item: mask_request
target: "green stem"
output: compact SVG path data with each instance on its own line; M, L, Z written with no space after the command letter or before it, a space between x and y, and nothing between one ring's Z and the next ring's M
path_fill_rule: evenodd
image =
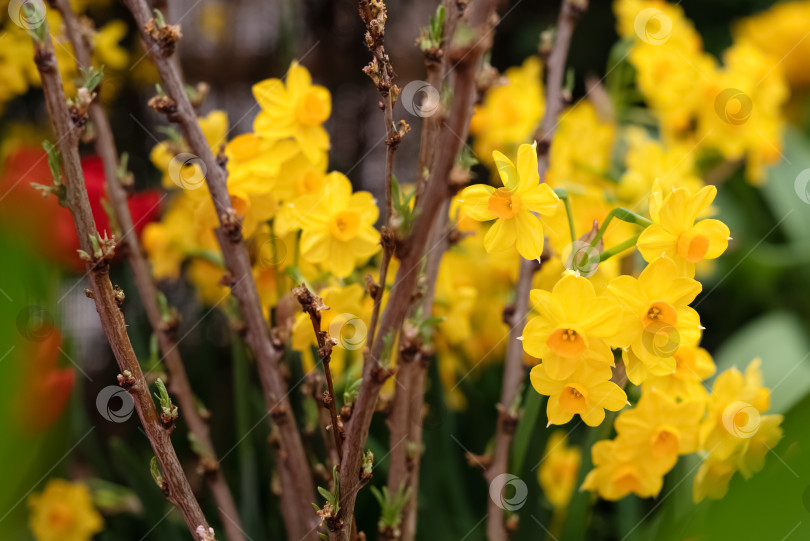
M282 282L284 276L279 269L281 262L279 260L277 245L277 239L274 232L274 222L272 219L269 221L271 246L273 257L273 268L274 278L278 302L284 295L284 290Z
M554 191L564 204L567 216L569 231L572 243L577 239L573 220L573 216L569 197L566 190L562 188L555 188Z
M636 245L640 234L632 237L617 245L616 245L600 254L600 262L603 262L611 257L620 253L627 249L631 248Z
M618 207L613 209L612 209L602 224L593 240L591 242L591 248L595 247L602 238L608 226L614 217L619 219L627 223L635 224L646 228L654 223L648 219L624 208Z
M522 414L516 431L512 449L511 466L510 471L517 475L521 475L523 470L523 466L532 434L537 424L537 420L543 404L545 397L536 392L530 385L526 392L526 396Z

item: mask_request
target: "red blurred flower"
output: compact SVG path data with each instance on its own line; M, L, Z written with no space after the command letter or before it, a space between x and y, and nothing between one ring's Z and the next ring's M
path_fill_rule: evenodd
M80 272L84 270L84 263L78 256L79 243L70 211L59 205L55 197L42 197L40 192L31 187L32 182L49 185L53 182L47 162L47 156L43 150L30 147L22 147L7 155L0 179L0 220L8 227L22 235L29 236L39 252L45 254L63 265ZM113 234L101 199L106 199L105 177L101 160L96 156L89 156L82 159L86 187L97 229L102 233ZM159 210L159 191L148 190L132 195L128 201L137 236L147 223L157 218Z
M16 417L23 432L33 434L45 431L57 421L67 405L74 382L75 374L73 368L59 368L58 363L61 353L62 337L58 328L53 327L43 330L40 336L45 336L42 340L29 342L27 346L20 349L21 353L19 359L22 365L22 381L16 403L18 411Z

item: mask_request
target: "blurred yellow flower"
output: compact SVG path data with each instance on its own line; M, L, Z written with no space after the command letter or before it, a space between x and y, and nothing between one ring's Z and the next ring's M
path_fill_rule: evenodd
M604 188L608 185L607 174L611 164L611 154L615 139L615 126L611 121L600 118L594 105L588 99L582 99L561 114L549 156L550 166L546 180L551 186L564 188L575 193L575 187L595 186Z
M702 381L712 376L716 369L711 356L706 350L700 347L681 343L674 355L676 363L674 373L660 376L649 375L641 386L644 394L656 390L661 392L673 400L688 400L693 399L706 400L707 392Z
M587 475L581 487L586 490L597 491L600 497L607 500L618 500L632 493L644 498L655 497L661 491L663 480L661 474L653 470L645 469L637 459L639 454L630 455L623 453L617 452L618 443L614 440L604 440L596 442L591 450L594 467Z
M620 414L615 423L617 433L616 446L619 452L637 453L644 468L653 470L663 474L673 468L679 455L692 453L698 450L698 427L705 409L705 402L700 400L683 401L678 403L653 389L652 391L643 393L637 406Z
M470 133L474 136L473 149L476 155L490 165L489 158L498 149L511 155L516 152L518 145L530 142L539 124L544 112L544 95L542 85L541 63L538 57L532 56L525 60L521 66L508 69L504 74L507 83L494 86L486 93L482 105L475 108L475 112L470 122Z
M810 85L810 73L807 68L807 60L810 56L810 43L807 39L807 22L810 18L810 1L800 1L780 2L773 4L768 10L742 20L735 26L733 34L737 41L749 40L764 52L775 58L780 59L780 64L792 86L805 89Z
M120 41L126 36L128 27L124 21L120 20L114 20L101 27L93 36L93 52L96 57L97 63L106 67L104 68L115 70L122 70L128 66L129 60L129 54L127 50L120 45Z
M254 122L254 130L257 135L271 139L293 138L311 161L316 161L319 152L327 151L330 146L328 134L322 125L330 117L332 104L330 92L324 87L312 84L311 77L307 69L294 61L290 66L285 83L278 79L268 79L253 85L253 94L261 109Z
M708 413L700 428L700 436L701 446L717 459L722 460L729 458L760 425L760 413L766 411L770 404L770 390L762 386L762 377L759 358L751 362L743 375L735 367L725 371L716 378L708 402Z
M378 216L378 209L372 195L367 192L352 193L351 182L341 173L333 172L327 176L322 193L301 197L296 204L296 211L302 230L300 247L302 257L309 262L319 264L339 277L346 277L352 272L356 264L363 263L380 250L380 237L374 226Z
M538 473L538 480L544 494L555 509L564 509L568 505L576 483L581 461L581 452L578 446L569 446L565 432L559 430L552 433L549 437Z
M84 484L71 482L61 479L50 479L42 493L32 494L28 499L28 504L31 510L29 525L37 541L88 541L103 529L103 518L93 505L90 491Z

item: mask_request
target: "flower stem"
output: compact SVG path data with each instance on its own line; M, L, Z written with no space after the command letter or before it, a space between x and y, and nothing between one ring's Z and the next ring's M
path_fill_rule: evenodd
M632 237L617 245L616 245L600 254L600 263L608 259L613 256L618 254L629 248L633 247L637 242L640 235L636 235Z
M618 207L613 209L612 209L603 222L596 235L591 242L591 247L595 247L602 238L608 226L614 217L624 222L638 225L646 228L654 223L648 219L625 208Z
M557 188L553 190L563 202L565 207L568 223L571 240L572 244L577 238L575 232L575 228L573 220L573 216L569 197L566 190L562 188Z

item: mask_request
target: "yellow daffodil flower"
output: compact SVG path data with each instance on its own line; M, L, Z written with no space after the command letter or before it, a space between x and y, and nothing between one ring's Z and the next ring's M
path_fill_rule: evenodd
M630 450L640 455L642 464L647 468L655 470L663 474L670 470L675 464L679 455L698 451L698 428L705 409L705 403L699 400L685 401L677 403L657 391L653 390L644 394L636 407L621 413L615 423L617 434L617 448L625 452Z
M686 188L678 188L660 198L659 194L653 194L650 198L650 215L654 223L642 232L637 243L640 252L646 261L650 262L663 256L670 258L677 264L680 272L685 275L694 276L695 264L705 259L716 259L727 249L730 231L723 222L715 219L695 220L711 206L717 192L715 186L707 186L692 195Z
M694 279L682 276L672 259L659 257L645 268L637 279L628 275L619 276L609 283L608 289L626 309L620 332L612 339L614 345L622 345L626 348L623 353L629 380L639 385L650 375L668 375L674 372L676 365L674 354L681 343L697 343L700 336L700 321L697 312L688 306L702 289L701 284Z
M27 501L31 511L29 525L37 541L89 541L96 534L102 531L103 518L93 505L91 493L84 484L71 482L61 479L51 479L41 493L31 495Z
M534 290L530 291L530 300L538 315L529 319L523 331L523 346L526 353L542 360L544 373L550 378L560 381L569 377L589 359L609 369L613 364L613 354L603 339L616 333L621 323L622 306L609 296L597 296L594 287L587 278L567 275L556 284L552 291Z
M364 262L380 250L380 237L374 226L378 216L378 209L372 195L366 191L353 193L350 181L342 173L333 172L328 176L322 193L303 197L295 204L302 231L300 247L302 257L309 262L321 265L339 277L346 277L352 272L356 264Z
M581 452L578 446L569 446L565 432L559 430L552 433L549 437L538 473L538 480L544 494L555 509L563 509L567 507L576 484L578 474L581 462Z
M507 83L494 86L486 93L482 105L475 108L475 112L470 122L470 133L475 136L473 147L475 154L486 160L496 150L500 149L510 154L516 151L519 145L530 141L544 113L544 95L542 85L542 64L537 56L531 56L525 60L521 66L509 68L503 75Z
M615 501L633 493L643 498L656 497L660 491L663 483L662 475L650 469L644 469L635 458L639 455L631 456L617 451L618 443L614 440L602 440L595 443L591 450L594 467L587 475L581 487L586 490L597 491L602 499Z
M711 355L703 348L692 345L681 344L674 354L676 365L673 374L658 376L649 375L642 385L642 390L645 394L654 390L659 391L673 400L706 400L707 392L702 382L712 376L716 369Z
M760 371L760 360L756 359L751 362L743 375L735 367L727 370L718 376L714 383L708 401L708 413L700 428L700 445L717 459L724 460L731 456L748 437L760 427L760 413L768 410L770 403L770 391L762 386L762 375Z
M253 94L261 109L254 122L254 130L257 135L271 139L293 138L311 161L315 161L319 152L327 151L330 145L328 134L322 125L330 117L332 104L330 93L324 86L313 85L308 70L296 62L292 62L286 78L286 83L274 78L257 83L253 87Z
M622 389L610 380L611 368L603 363L583 363L568 377L561 381L550 378L542 363L533 367L530 373L531 384L537 392L548 396L547 408L548 424L562 425L570 421L574 415L579 415L588 426L598 426L604 419L606 410L617 411L623 408L627 400L626 395Z
M544 234L542 222L534 213L549 215L556 211L559 199L547 184L539 184L539 176L537 164L536 145L523 144L518 150L517 167L505 156L497 151L492 154L504 187L496 188L486 185L475 185L465 188L461 194L465 212L472 218L479 221L495 220L484 238L484 244L487 251L491 253L501 252L514 246L523 258L530 259L538 259L543 252Z

